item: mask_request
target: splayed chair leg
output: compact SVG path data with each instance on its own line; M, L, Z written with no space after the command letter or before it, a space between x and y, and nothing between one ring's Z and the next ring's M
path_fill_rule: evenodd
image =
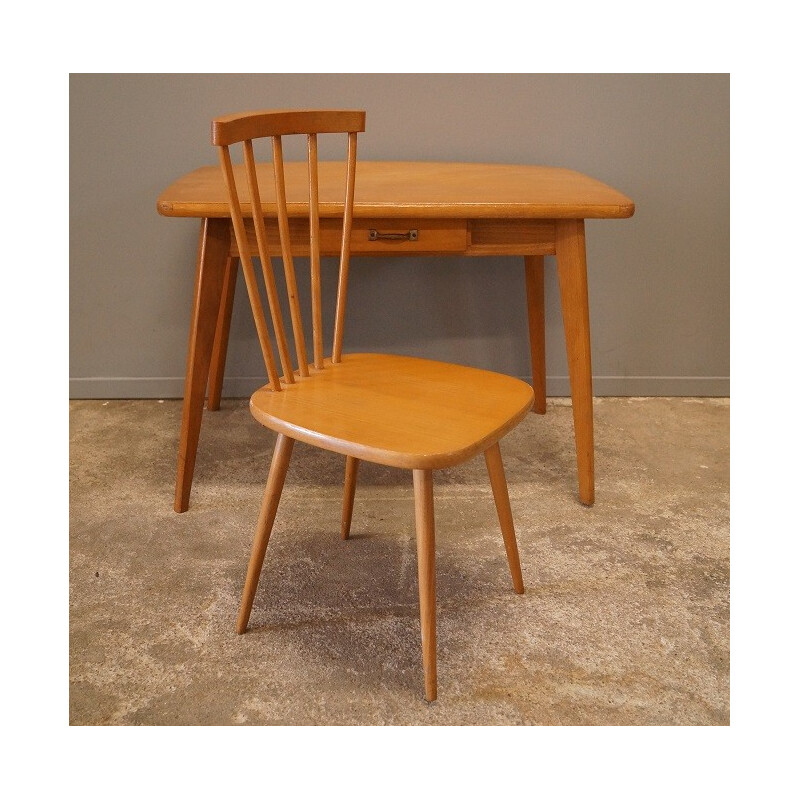
M243 592L236 630L240 634L244 633L247 627L268 543L278 507L293 447L294 441L280 433L277 439L259 517Z
M436 644L435 550L435 539L432 470L413 470L415 501L415 508L421 629L426 701L434 701L437 697Z
M360 463L359 459L347 455L346 461L341 528L341 537L344 541L349 538L354 503L354 499L358 470Z
M505 475L499 445L496 443L485 452L485 458L505 546L514 589L519 594L524 594L524 587L513 521Z

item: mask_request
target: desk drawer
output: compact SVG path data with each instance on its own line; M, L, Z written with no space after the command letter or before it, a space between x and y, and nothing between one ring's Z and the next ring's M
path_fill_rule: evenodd
M466 251L467 243L466 221L460 220L370 219L354 219L351 240L351 253L356 254L396 254L405 253L412 255L455 253L462 253Z
M467 229L465 220L376 219L354 219L351 237L351 253L355 255L396 255L400 254L421 255L456 253L464 253L467 248ZM339 255L341 243L341 218L322 218L320 222L320 248L323 255ZM309 256L309 228L307 218L290 218L289 224L293 255L301 257ZM273 219L266 219L265 224L270 255L280 256L280 244L277 222ZM250 253L257 256L257 244L252 220L245 220ZM238 256L238 249L234 239L231 248L231 255Z

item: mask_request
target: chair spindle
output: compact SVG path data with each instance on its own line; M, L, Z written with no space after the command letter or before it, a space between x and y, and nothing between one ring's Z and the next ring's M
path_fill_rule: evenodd
M322 316L320 251L319 224L319 185L317 135L311 132L308 136L309 219L312 324L313 346L313 360L315 368L321 370L324 364Z
M258 284L249 251L248 241L228 146L220 146L219 150L222 170L229 197L232 222L239 252L241 264L259 341L271 389L276 392L282 390L260 297ZM259 216L254 206L254 219Z
M289 299L290 312L299 372L302 377L308 377L309 373L299 300L291 247L285 185L284 165L281 136L272 136L273 146L273 159L278 223L286 286Z
M348 147L346 193L343 217L343 231L340 260L333 348L331 361L340 364L342 356L343 334L349 268L350 248L350 239L352 226L355 183L357 132L348 132Z
M294 374L286 337L278 292L275 280L271 256L270 258L263 214L256 212L262 207L252 140L244 140L243 149L248 183L253 211L253 222L256 235L257 245L268 302L283 372L283 379L288 383L294 383Z
M347 132L347 166L331 363L341 363L342 357L344 320L346 307L355 185L357 131L363 130L363 112L335 112L330 121L323 119L317 132L312 129L317 112L310 113L301 111L281 114L261 113L234 115L213 121L212 141L219 146L222 169L229 195L232 220L251 307L271 389L281 392L281 382L295 383L296 379L271 258L258 181L259 170L254 156L253 139L265 137L272 139L272 156L278 229L298 372L301 377L309 377L309 361L317 371L324 369L324 344L322 298L318 141L318 132ZM310 278L313 351L307 352L293 256L287 203L282 136L303 132L307 137ZM278 355L283 375L279 374L254 268L240 198L237 191L229 145L242 142L245 171L252 209L253 225Z

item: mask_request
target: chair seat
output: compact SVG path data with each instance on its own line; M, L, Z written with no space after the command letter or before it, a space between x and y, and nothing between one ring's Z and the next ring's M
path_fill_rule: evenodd
M308 378L297 377L294 384L283 384L279 393L265 386L253 393L250 404L251 413L261 424L291 438L366 461L412 469L433 469L455 465L490 447L523 418L533 402L533 391L526 382L498 373L431 360L384 354L349 354L336 365L326 360L324 370L312 370Z

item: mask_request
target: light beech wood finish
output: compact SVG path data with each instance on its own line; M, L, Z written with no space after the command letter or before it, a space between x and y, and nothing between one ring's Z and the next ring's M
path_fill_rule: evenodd
M323 343L321 289L321 276L319 222L318 173L318 160L317 137L314 133L308 135L309 191L309 238L311 273L312 320L313 340L313 361L315 368L322 369L324 360ZM291 235L287 232L287 238L291 243Z
M208 380L208 393L207 408L211 411L219 410L221 402L225 365L238 269L238 257L231 256L226 264L219 311L215 333Z
M464 254L468 247L471 254L478 254L485 244L471 245L466 220L458 220L407 218L393 219L381 218L362 218L353 220L349 252L360 255L440 255L450 253ZM321 255L340 255L342 223L340 218L321 218L318 234ZM310 235L308 219L290 216L288 221L293 255L300 257L308 257L312 254L309 245ZM281 256L279 232L276 220L264 219L270 256ZM245 219L245 228L248 238L248 248L251 253L259 252L252 219ZM408 234L412 230L419 232L416 240L405 239L369 238L372 230L384 235ZM538 231L531 231L530 236L531 242L526 247L541 249L541 243L534 240ZM239 256L238 246L234 240L231 251L232 255ZM545 246L549 253L555 252L551 243ZM553 226L549 225L550 241L553 237Z
M178 462L174 506L175 512L184 512L188 506L202 417L203 408L225 277L225 270L217 267L228 263L230 248L230 225L226 220L204 219L201 224L198 248L195 284L184 390L184 402L179 443Z
M294 443L290 437L278 435L260 513L244 586L236 628L238 634L243 634L247 627L259 579L285 480Z
M289 235L285 196L285 184L281 138L276 136L273 140L273 154L276 192L278 196L277 208L280 239L284 271L288 295L295 349L300 376L308 377L308 365L297 286ZM255 196L257 181L255 174L255 162L251 160L252 149L247 147L248 159L248 177L251 195ZM269 260L269 254L266 244L258 251L262 262ZM263 216L256 215L257 230L263 226ZM291 383L289 369L284 369L284 376ZM313 215L317 206L310 202L310 210ZM311 241L315 241L315 235L311 234ZM244 246L240 243L240 249Z
M457 464L484 452L515 590L522 592L522 577L498 441L525 417L534 399L531 387L518 379L488 371L423 359L383 354L342 354L342 348L355 186L356 140L364 125L349 112L331 111L297 119L260 111L250 120L235 116L215 121L213 129L229 194L230 214L270 382L252 395L249 407L256 421L279 433L249 562L237 624L239 634L247 628L294 441L298 440L346 456L341 535L345 540L349 535L358 467L361 460L413 470L425 698L431 702L437 698L436 653L435 544L432 470ZM308 138L308 202L312 293L320 294L318 221L320 212L316 133L307 127L317 123L323 132L347 132L348 165L343 175L345 186L336 316L331 358L322 358L321 309L312 302L314 352L310 364L306 354L294 270L281 138L287 128L301 128ZM241 185L237 182L229 148L240 136L272 136L277 221L296 348L297 368L278 377L250 253ZM243 142L247 190L254 209L263 208L252 139ZM253 225L260 259L271 264L263 215L256 212ZM281 318L273 314L272 321L276 339L285 338ZM273 268L263 270L268 284Z
M593 418L590 362L581 361L580 353L588 353L588 309L584 288L586 263L583 237L574 240L575 246L566 246L571 237L555 234L560 222L583 225L582 219L623 219L634 214L634 202L614 189L575 171L541 166L421 162L359 162L359 180L354 197L350 253L357 255L392 256L454 254L470 256L511 255L529 258L555 254L558 267L567 351L578 356L569 359L579 497L588 506L594 499ZM219 406L215 396L224 364L224 349L211 349L216 327L229 325L229 317L219 314L218 282L230 257L239 258L239 248L230 230L231 222L222 170L217 167L203 167L180 178L163 192L157 202L158 212L166 216L203 218L195 280L196 284L178 460L175 511L182 512L188 508L204 396L210 368L209 409ZM321 255L341 255L341 221L346 191L341 186L347 162L319 162L319 243ZM537 260L525 262L533 381L536 392L535 411L544 413L546 398L544 383L544 305L543 276ZM293 256L310 256L308 178L305 164L287 162L285 176L288 221ZM281 254L272 163L258 163L257 175L264 180L264 192L258 203L267 214L265 226L269 255ZM246 186L245 165L236 164L232 169L241 190L247 253L258 254L251 199ZM403 233L414 229L418 234L415 240L370 238L370 232ZM295 117L293 127L314 118L308 115ZM218 246L224 238L229 242L227 251Z
M280 391L280 380L277 370L269 334L259 295L260 291L250 255L244 245L246 237L229 150L225 145L219 149L221 165L230 196L231 217L236 239L239 244L239 255L255 324L264 362L271 387L276 391ZM274 279L271 275L271 263L269 258L263 258L262 266L271 308L274 300L269 290L274 286ZM273 320L279 344L285 339L279 313L273 313ZM287 380L291 380L293 373L291 367L287 364L284 369ZM256 228L259 238L263 237L263 231L256 220Z
M352 456L347 456L346 460L343 499L343 504L341 530L341 538L345 540L349 538L353 511L358 469L360 464L360 460Z
M582 477L579 487L580 501L586 505L592 505L595 499L594 478L593 415L583 410L592 406L593 400L587 269L585 250L585 229L583 220L559 220L556 227L556 247L563 320L565 329L573 408L573 422L575 431L576 451L579 473Z
M506 479L499 444L497 442L485 451L484 455L503 536L514 589L519 594L524 594L524 587L515 533Z
M344 323L346 304L347 286L349 271L350 245L351 239L355 188L356 142L356 133L350 132L348 139L348 161L345 191L345 201L343 213L343 232L341 244L339 278L337 289L337 296L332 359L333 363L340 363L342 354Z
M358 110L334 110L300 109L278 110L269 109L257 111L239 112L216 118L212 123L212 143L221 146L267 137L305 134L312 135L327 133L354 132L364 131L365 112Z
M597 180L572 170L547 166L432 162L412 162L360 161L358 168L358 183L354 199L357 218L398 218L500 220L507 226L510 220L597 218L601 219L626 218L634 214L634 204L627 196ZM230 217L224 181L218 167L199 167L181 178L162 192L157 201L159 214L174 217ZM345 161L320 161L319 187L321 218L341 216L344 199ZM308 213L306 162L286 163L287 211L290 217L306 217ZM259 163L259 174L264 191L261 197L262 212L275 217L274 177L270 163ZM252 216L251 198L245 193L242 198L242 209L246 216ZM243 186L244 167L235 167L238 183Z
M266 386L254 392L250 402L251 413L262 425L298 440L359 459L407 469L436 469L456 465L486 450L520 422L532 404L533 393L529 385L518 379L484 370L423 359L383 354L345 354L339 366L326 359L326 368L275 392Z
M434 516L433 474L431 470L423 469L414 469L413 474L418 570L418 586L420 602L421 635L424 673L425 697L430 703L437 699L436 619L435 531Z
M545 322L544 271L544 256L525 256L525 267L526 293L528 315L528 328L531 358L532 382L535 397L533 409L538 414L546 414L546 381Z

